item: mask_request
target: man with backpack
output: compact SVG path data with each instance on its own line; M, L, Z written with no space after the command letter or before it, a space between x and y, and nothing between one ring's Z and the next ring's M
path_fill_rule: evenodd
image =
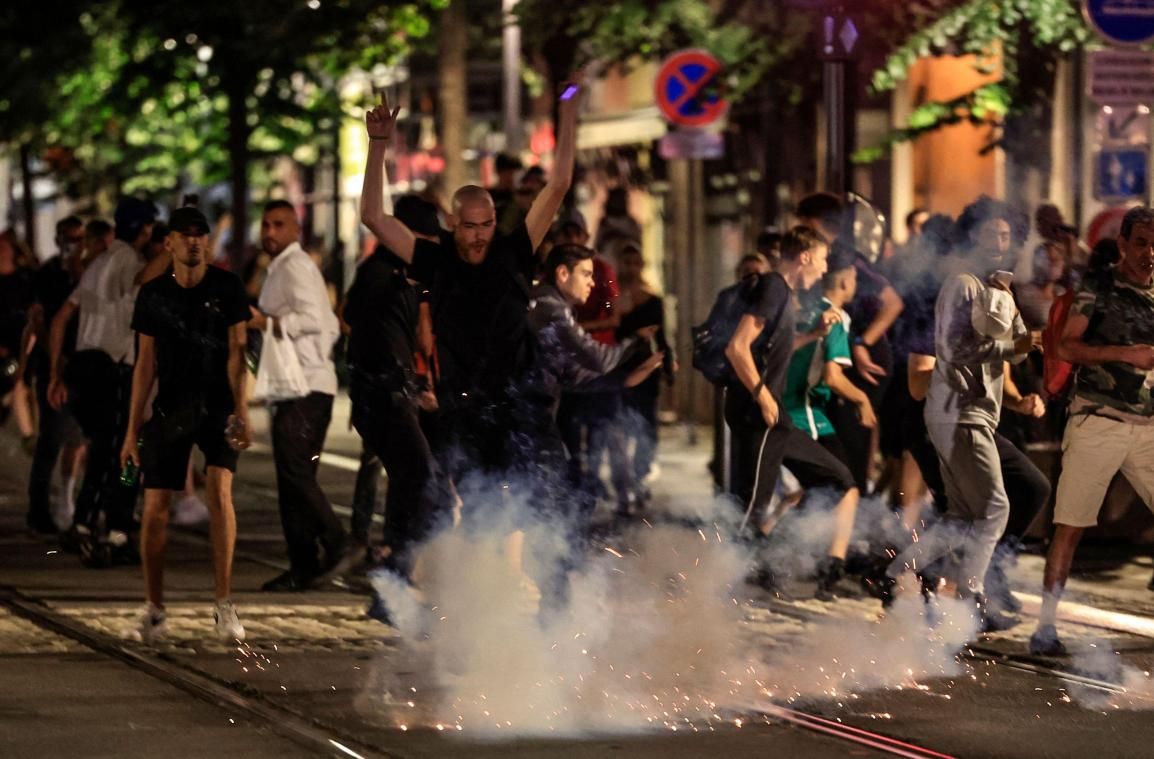
M1149 508L1154 508L1154 397L1151 392L1154 363L1154 209L1139 206L1125 213L1118 242L1122 258L1113 271L1086 280L1076 295L1058 344L1059 357L1077 366L1073 396L1063 442L1062 474L1059 480L1054 512L1055 532L1047 555L1040 622L1028 645L1032 654L1055 656L1067 654L1055 628L1057 609L1079 540L1086 528L1095 525L1105 494L1115 474L1121 471Z
M838 494L834 511L834 535L826 557L819 563L817 598L829 599L842 574L859 495L848 467L806 433L794 427L783 407L786 375L794 345L797 306L795 292L807 290L821 280L827 269L828 246L814 231L798 226L782 237L782 260L776 272L757 277L729 306L741 314L723 353L732 368L732 376L725 380L727 395L725 417L733 432L735 471L733 492L747 504L743 528L753 515L765 507L773 494L783 462L806 489L830 487ZM758 574L763 584L774 585L771 569L763 567Z

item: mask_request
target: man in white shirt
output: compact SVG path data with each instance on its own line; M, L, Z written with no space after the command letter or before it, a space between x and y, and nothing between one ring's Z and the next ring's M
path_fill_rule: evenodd
M50 361L49 403L58 410L67 403L90 443L84 479L76 504L73 525L64 541L65 548L77 547L86 566L103 567L115 562L138 563L137 547L128 534L135 531L134 517L137 483L121 483L119 455L127 420L135 350L131 321L136 295L145 264L142 252L150 239L156 208L149 202L126 196L119 202L115 212L115 241L89 264L74 291L53 319L49 339ZM61 356L69 321L79 312L76 350L64 367ZM107 536L98 536L95 531L102 513L106 517Z
M290 560L290 569L266 583L261 589L272 592L303 591L340 562L345 550L345 531L318 483L316 476L338 384L331 352L340 334L339 323L333 311L321 272L299 243L300 224L291 205L285 201L273 201L265 206L261 226L262 247L272 258L250 326L263 330L271 318L274 333L289 338L300 363L310 392L303 397L271 404L271 428L280 512Z

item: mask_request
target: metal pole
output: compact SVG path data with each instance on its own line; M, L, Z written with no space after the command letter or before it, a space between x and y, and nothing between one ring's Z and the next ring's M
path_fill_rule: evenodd
M828 60L823 65L823 99L826 115L826 169L825 186L828 191L840 193L846 189L845 165L847 161L846 150L845 117L845 62L840 60Z
M1073 121L1072 150L1074 157L1072 169L1072 179L1075 190L1073 194L1073 224L1082 229L1084 208L1084 164L1085 142L1083 130L1085 105L1084 96L1084 64L1085 50L1079 45L1073 58L1073 95L1072 99Z
M506 151L515 154L523 149L521 113L521 31L513 12L519 0L502 0L504 22L502 38L503 42L503 83L504 129L506 140Z

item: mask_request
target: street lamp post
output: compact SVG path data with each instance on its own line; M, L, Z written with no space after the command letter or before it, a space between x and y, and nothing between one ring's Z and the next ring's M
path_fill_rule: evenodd
M514 11L519 0L502 0L503 20L503 91L505 146L506 153L517 154L522 150L521 98L521 32Z

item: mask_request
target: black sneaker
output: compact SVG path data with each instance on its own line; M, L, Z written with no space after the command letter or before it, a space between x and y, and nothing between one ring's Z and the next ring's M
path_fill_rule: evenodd
M303 592L309 589L312 583L312 578L306 578L289 570L264 583L261 587L261 592L280 592L284 593L297 592Z
M1069 655L1068 651L1058 636L1055 625L1040 625L1029 640L1029 653L1036 656L1055 657L1065 657Z
M60 547L63 552L73 554L80 554L82 544L91 539L91 534L89 528L83 525L74 524L68 529L60 534Z
M51 518L45 515L35 515L29 514L26 520L26 524L29 530L35 534L41 536L54 536L59 534L59 530Z
M1154 591L1154 577L1153 575L1147 586L1147 590Z
M1020 617L992 607L984 596L979 595L974 598L977 607L980 623L980 631L984 633L999 632L1011 629L1021 623Z
M113 566L113 559L112 546L106 541L89 535L82 539L79 548L80 560L84 567L94 569L105 569Z
M828 556L818 565L817 576L817 586L814 597L818 600L827 602L837 600L836 586L845 574L845 560L837 557Z
M866 575L862 575L861 584L866 593L882 602L883 608L889 608L894 602L894 590L898 581L882 571Z
M791 596L785 591L779 579L770 569L763 567L759 567L750 574L746 579L747 583L760 588L778 600L783 601L788 601L792 600Z
M370 606L366 611L366 616L388 626L394 626L393 621L386 605L383 600L378 594L374 593L372 602Z

